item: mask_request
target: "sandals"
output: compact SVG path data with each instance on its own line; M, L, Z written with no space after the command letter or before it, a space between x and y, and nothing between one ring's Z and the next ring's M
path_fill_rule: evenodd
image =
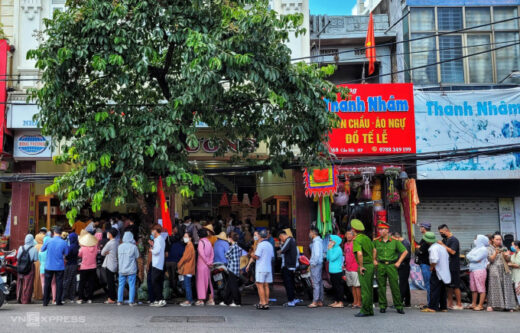
M482 311L485 309L482 307L477 306L473 308L473 311Z
M269 310L269 305L265 304L266 305L262 304L255 304L256 309L259 310Z
M428 308L425 308L421 310L421 312L428 313L436 313L436 311L432 309Z
M316 303L312 303L307 306L309 308L316 308L320 306Z
M333 305L330 306L333 308L344 308L344 305L340 303Z

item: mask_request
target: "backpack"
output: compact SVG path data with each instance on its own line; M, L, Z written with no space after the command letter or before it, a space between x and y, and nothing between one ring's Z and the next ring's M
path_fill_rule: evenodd
M24 246L22 246L22 252L20 257L17 262L17 272L20 274L28 274L31 272L32 266L32 261L30 257L30 253L29 251L32 247L32 246L27 249L26 250Z

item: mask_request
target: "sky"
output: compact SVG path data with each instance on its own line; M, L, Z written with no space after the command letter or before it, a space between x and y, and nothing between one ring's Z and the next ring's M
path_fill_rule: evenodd
M351 15L353 9L356 2L356 0L309 0L310 12L311 15L327 14L328 15Z

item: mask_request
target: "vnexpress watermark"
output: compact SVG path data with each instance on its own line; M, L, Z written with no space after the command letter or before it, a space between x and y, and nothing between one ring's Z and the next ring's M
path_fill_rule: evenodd
M26 312L28 313L17 315L13 315L9 317L13 323L17 323L24 324L28 327L39 327L43 324L53 324L57 323L74 324L86 324L86 316L68 315L41 315L40 312Z

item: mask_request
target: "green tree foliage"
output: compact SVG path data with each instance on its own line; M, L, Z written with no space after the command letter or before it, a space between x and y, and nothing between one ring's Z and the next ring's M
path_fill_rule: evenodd
M42 72L42 85L32 93L41 109L37 119L44 133L53 137L56 142L66 142L64 152L56 162L73 164L73 170L56 180L46 191L60 194L72 220L80 208L89 203L95 212L104 200L115 200L116 204L122 204L131 196L140 197L155 192L158 177L162 176L168 186L174 186L176 191L186 196L200 195L212 186L202 171L189 163L186 146L197 146L197 124L206 123L211 129L211 141L223 147L230 141L251 138L268 144L269 158L261 163L279 173L287 162L314 164L327 157L326 138L333 117L325 110L322 97L333 98L340 91L325 79L334 69L301 63L291 64L291 51L285 44L290 30L301 34L302 15L281 16L268 9L266 0L68 0L66 12L54 12L53 18L45 22L45 38L38 49L28 52ZM255 147L241 145L235 159L250 163L249 154ZM301 152L296 157L292 151L295 147Z

